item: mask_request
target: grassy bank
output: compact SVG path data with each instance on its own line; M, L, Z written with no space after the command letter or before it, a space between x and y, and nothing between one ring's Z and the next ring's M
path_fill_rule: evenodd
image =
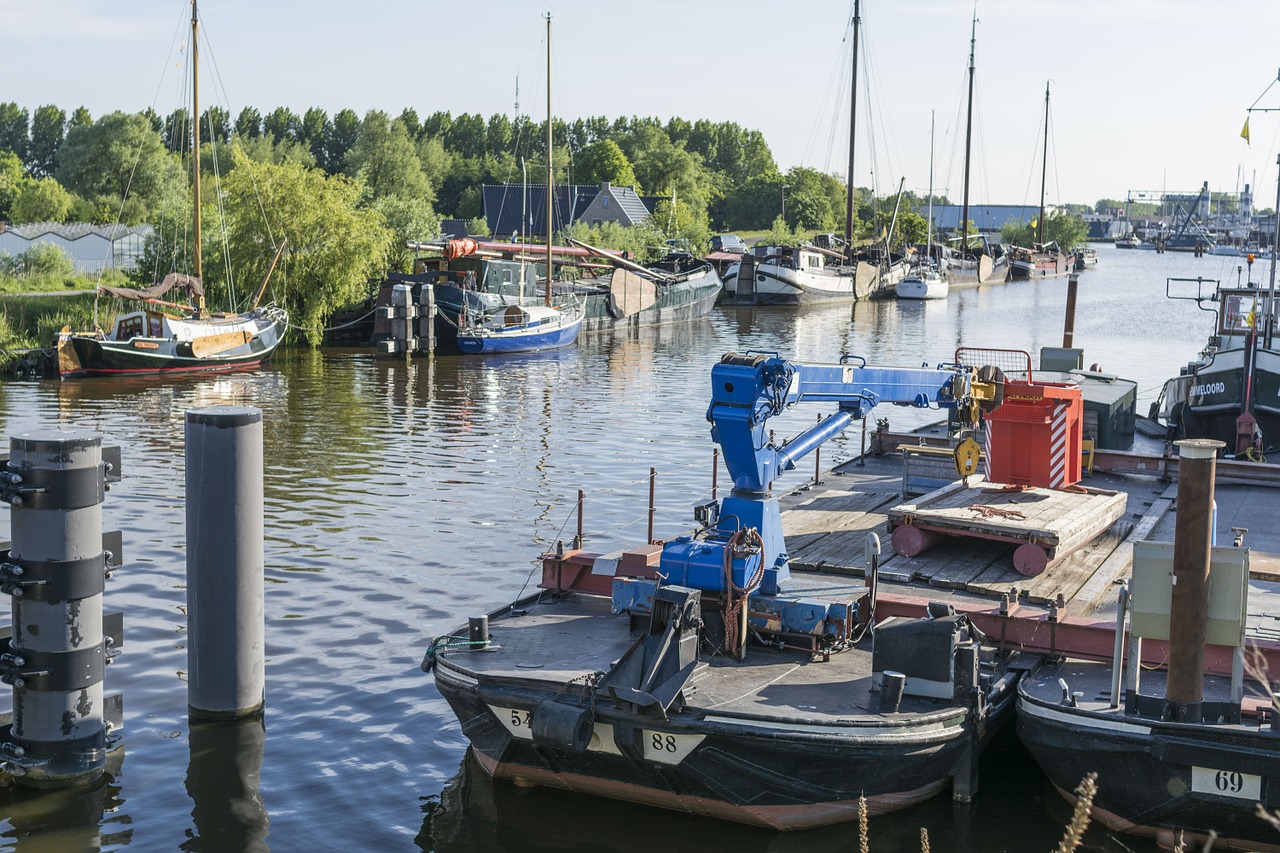
M12 350L51 346L58 330L66 324L79 331L93 328L93 291L79 291L69 295L31 296L16 296L11 293L0 293L0 350Z

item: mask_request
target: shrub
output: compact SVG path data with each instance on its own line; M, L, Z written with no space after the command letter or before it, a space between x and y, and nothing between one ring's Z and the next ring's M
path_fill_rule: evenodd
M47 276L65 278L74 275L74 262L60 247L49 243L35 244L18 256L17 261L19 274L25 277L34 276Z

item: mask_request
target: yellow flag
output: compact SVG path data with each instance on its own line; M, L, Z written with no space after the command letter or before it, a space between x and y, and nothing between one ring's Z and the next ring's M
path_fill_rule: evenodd
M1251 145L1249 127L1249 120L1246 116L1246 120L1240 134L1241 137L1245 139L1247 144Z

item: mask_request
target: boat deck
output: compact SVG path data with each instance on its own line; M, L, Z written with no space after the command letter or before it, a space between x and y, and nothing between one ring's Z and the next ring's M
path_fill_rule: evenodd
M806 652L764 648L753 644L743 662L728 656L702 656L703 664L684 691L688 706L709 715L778 721L794 725L885 724L878 693L872 693L870 637L853 649L832 654L825 662ZM559 595L548 593L534 603L490 622L491 647L477 650L449 650L448 664L471 676L545 689L547 685L561 685L561 696L577 701L595 674L607 671L642 634L643 625L632 630L625 615L611 615L609 598L583 594ZM833 598L853 598L865 592L861 583L851 583L849 578L817 575L798 580L791 588ZM965 713L955 702L908 696L904 698L898 717L911 718L915 726L934 714L941 720Z

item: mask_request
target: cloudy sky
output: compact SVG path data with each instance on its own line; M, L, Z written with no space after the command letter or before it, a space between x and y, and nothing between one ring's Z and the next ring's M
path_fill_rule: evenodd
M540 118L545 110L544 13L552 13L554 102L557 117L644 115L733 122L762 131L782 168L803 165L844 174L847 148L849 0L559 0L543 5L520 0L367 0L355 3L332 0L202 0L199 8L210 55L203 55L202 104L217 103L236 113L241 107L387 111L513 113L518 75L522 111ZM1088 203L1138 190L1235 190L1241 182L1254 183L1262 207L1274 203L1280 112L1255 112L1250 122L1252 146L1238 136L1249 106L1280 108L1279 59L1280 3L1270 0L978 0L973 201L1032 205L1038 201L1045 84L1051 81L1048 201ZM908 188L923 191L929 182L930 112L935 113L935 186L959 199L972 0L863 0L856 170L858 184L891 193L903 177ZM163 115L178 105L176 68L190 6L185 0L0 0L0 52L5 70L0 101L88 108L92 114L152 106Z

